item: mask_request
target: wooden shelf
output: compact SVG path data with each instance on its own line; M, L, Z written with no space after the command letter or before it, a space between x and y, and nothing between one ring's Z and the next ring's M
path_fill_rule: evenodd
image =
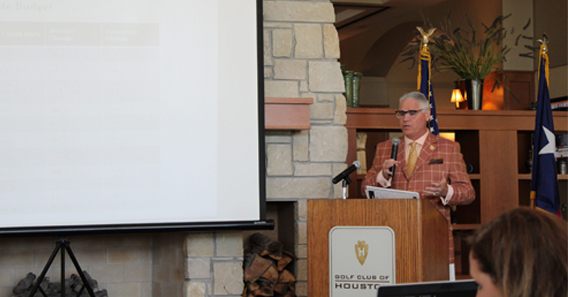
M466 130L505 131L513 130L516 131L533 131L535 127L535 119L536 111L530 110L458 110L441 109L437 111L438 123L441 131ZM384 108L348 108L347 111L348 118L345 127L356 127L359 129L389 129L400 130L398 119L394 115L396 109ZM561 131L563 127L568 127L568 116L566 111L553 111L554 123L556 130Z
M452 227L454 231L459 230L465 231L472 230L477 230L482 225L478 224L452 224Z
M461 148L465 161L474 165L475 174L469 174L477 193L476 201L469 207L460 207L460 213L467 212L473 212L466 222L485 223L507 210L523 204L525 199L526 185L520 185L518 181L526 181L531 179L530 174L518 174L519 170L523 170L522 165L528 154L530 143L530 133L534 130L536 111L530 110L450 110L437 110L439 126L441 131L455 132L456 140L461 144ZM389 132L400 131L399 122L394 115L395 109L371 107L373 108L348 108L346 126L348 133L348 155L346 161L349 164L356 160L356 132L366 132L369 136L366 150L371 151L376 143L390 138ZM566 132L568 128L568 111L552 111L556 132ZM351 176L355 183L349 187L349 197L361 197L359 186L363 176ZM371 165L374 152L366 155L368 169ZM559 180L563 181L568 180L568 175L558 175ZM369 143L371 137L373 142Z
M525 173L527 174L518 174L518 179L521 180L530 180L532 179L532 175L529 173ZM568 175L557 174L558 180L568 180Z
M471 173L473 174L469 174L470 180L479 180L481 179L481 175L477 173Z
M468 274L456 274L456 280L469 280L473 278Z
M535 128L536 111L528 110L501 110L497 111L475 110L437 110L438 123L441 132L454 132L456 141L460 143L464 160L472 165L475 173L469 175L476 192L476 199L472 204L457 207L455 213L456 220L460 224L452 224L456 254L456 270L458 279L468 279L469 266L468 255L470 250L464 238L505 211L521 205L527 205L529 200L531 173L517 173L526 170L524 163L529 155L531 135ZM374 108L348 108L346 126L348 133L348 152L346 163L350 164L357 159L357 132L367 132L366 156L367 168L370 168L374 157L374 149L377 143L393 137L388 133L400 131L399 122L394 113L396 109ZM555 132L566 133L568 129L568 111L552 111ZM349 188L349 197L361 197L360 185L365 175L352 175L353 183ZM568 175L558 175L558 179L564 184L568 179Z
M307 130L311 129L310 120L310 105L313 104L313 98L272 98L267 97L265 100L265 130Z

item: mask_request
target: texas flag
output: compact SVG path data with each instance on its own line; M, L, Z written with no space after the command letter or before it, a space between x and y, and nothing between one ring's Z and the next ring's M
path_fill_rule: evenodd
M535 200L536 207L558 215L560 214L560 205L555 153L556 149L556 142L548 86L549 61L546 52L546 45L542 44L540 52L539 81L535 130L534 136L532 178L531 183L531 200Z

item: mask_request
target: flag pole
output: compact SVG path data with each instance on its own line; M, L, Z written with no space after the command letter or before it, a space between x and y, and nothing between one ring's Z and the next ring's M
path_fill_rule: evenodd
M437 28L429 28L426 33L422 27L416 27L422 37L419 54L420 56L420 61L418 67L417 90L424 94L430 104L430 118L427 123L428 130L433 134L437 136L439 135L439 130L437 122L437 118L435 102L430 77L431 79L431 55L429 51L428 45L430 38Z

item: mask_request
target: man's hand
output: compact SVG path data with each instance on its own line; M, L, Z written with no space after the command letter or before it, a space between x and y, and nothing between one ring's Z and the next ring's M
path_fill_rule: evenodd
M424 191L424 194L431 196L438 197L444 197L447 195L448 191L448 186L447 182L446 177L444 177L437 183L432 183L430 187L426 187Z
M400 164L400 161L397 161L393 159L388 159L383 163L382 168L383 177L388 180L388 179L392 177L393 173L390 169L391 169L392 166Z

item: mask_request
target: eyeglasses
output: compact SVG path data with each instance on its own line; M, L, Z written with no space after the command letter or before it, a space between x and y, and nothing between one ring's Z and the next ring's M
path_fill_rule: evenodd
M418 112L421 112L427 109L422 109L418 110L409 110L405 111L403 110L399 110L395 111L395 114L398 119L404 118L405 115L408 114L410 118L414 118L417 116Z

